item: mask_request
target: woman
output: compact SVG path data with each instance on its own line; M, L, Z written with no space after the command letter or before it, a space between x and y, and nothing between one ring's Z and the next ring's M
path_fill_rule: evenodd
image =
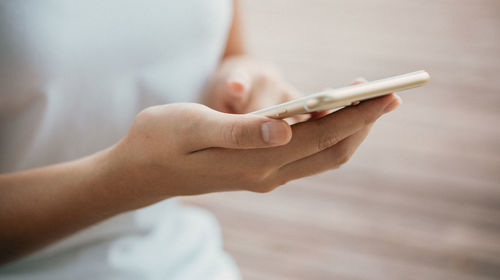
M401 102L397 96L389 95L312 120L290 126L286 122L243 113L291 99L297 94L270 65L246 56L239 28L239 17L231 2L222 0L147 1L5 1L0 3L0 95L0 171L0 229L1 279L58 279L95 277L99 279L238 279L239 275L232 260L221 249L220 236L215 219L205 211L179 205L173 197L236 190L267 192L288 181L337 167L347 160L366 136L372 123L380 116L396 108ZM198 100L211 107L190 103L163 104Z

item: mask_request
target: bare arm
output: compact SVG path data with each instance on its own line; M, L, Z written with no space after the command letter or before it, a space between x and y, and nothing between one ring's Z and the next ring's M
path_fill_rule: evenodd
M112 172L107 172L106 161L108 150L82 159L52 166L20 172L0 175L0 229L0 264L31 252L74 232L110 217L131 207L123 205L118 193L110 193L108 185L119 183L119 177L114 177Z
M245 54L246 52L242 30L241 21L239 2L238 0L234 0L233 3L233 17L232 22L229 33L224 54L224 57L239 55Z
M20 172L8 174L0 174L0 229L0 264L12 260L36 250L77 231L127 210L134 208L134 206L123 202L119 197L119 193L110 193L109 185L118 185L123 176L118 175L114 176L112 172L106 173L106 161L108 150L97 154L71 162ZM236 55L244 53L237 0L235 0L234 7L233 21L231 25L224 56ZM135 208L143 206L136 204Z
M198 104L174 104L150 107L139 114L125 137L113 147L79 160L27 171L0 175L0 263L4 263L34 251L88 226L123 212L145 206L173 196L192 195L221 191L242 190L267 192L288 181L337 167L347 160L366 136L372 124L377 118L398 106L400 101L393 94L365 102L355 107L342 109L324 118L295 125L291 128L286 122L253 115L236 115L220 113ZM182 123L177 119L183 115Z
M0 175L0 264L13 260L50 244L66 236L120 213L147 205L167 197L163 196L151 197L139 202L135 200L129 200L119 195L126 192L127 186L130 182L125 182L123 174L109 166L109 157L110 149L85 158L60 164L26 171ZM244 52L240 29L238 5L235 0L235 8L233 22L230 29L225 55L236 55Z

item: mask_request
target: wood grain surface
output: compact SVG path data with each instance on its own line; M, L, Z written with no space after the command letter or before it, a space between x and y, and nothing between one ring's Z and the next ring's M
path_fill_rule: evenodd
M249 47L254 55L278 63L289 81L305 93L345 85L358 76L374 79L425 68L433 78L427 86L401 94L404 104L396 111L380 119L350 162L340 169L290 183L267 195L242 192L215 194L190 198L185 201L210 209L221 223L226 248L236 260L245 279L500 279L500 0L432 0L412 1L390 0L368 1L352 0L245 0L242 4Z

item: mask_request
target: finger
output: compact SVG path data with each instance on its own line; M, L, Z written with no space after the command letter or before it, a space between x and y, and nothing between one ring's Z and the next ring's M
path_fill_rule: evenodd
M247 105L244 109L245 112L250 112L258 110L269 106L278 104L282 103L283 97L283 91L280 85L281 82L273 78L268 77L266 78L260 78L253 84L251 93L250 94L250 98Z
M359 77L355 79L352 83L353 85L365 83L368 81L363 77Z
M302 97L303 95L294 87L288 84L285 84L283 87L281 98L281 102L285 102Z
M188 136L184 140L184 144L190 152L213 147L218 147L238 149L245 149L270 147L287 144L291 138L291 128L287 123L282 120L277 120L255 115L248 114L242 115L221 113L205 107L202 111L193 113L197 117L191 118L190 123L185 126L185 130L181 132Z
M314 120L322 118L329 114L333 112L333 110L329 110L325 111L313 112L310 114L310 116L309 120Z
M392 93L390 94L393 95L395 97L396 101L392 102L385 110L385 114L386 113L390 112L394 110L402 104L403 102L400 96L396 94Z
M281 103L287 102L304 96L297 90L297 89L290 85L286 85L284 90L283 91ZM310 118L310 114L300 114L302 115L298 115L288 118L284 119L287 123L291 125L305 121L309 119Z
M366 126L366 127L341 141L337 144L321 152L288 164L282 167L271 176L270 180L288 181L316 174L332 169L338 168L349 160L359 146L364 141L370 130L371 126Z
M284 119L289 125L291 125L306 121L310 119L310 114L302 114L300 115L295 115L295 116Z
M312 155L328 148L336 144L344 139L376 121L379 117L389 109L393 109L399 105L400 101L396 96L391 94L364 102L358 106L345 108L320 119L298 124L293 127L293 137L289 144L277 148L270 152L271 157L279 160L285 164Z
M249 74L246 70L242 69L234 69L228 76L225 82L225 89L223 99L226 104L230 107L234 108L234 112L239 112L241 108L245 106L249 99L251 90L251 78Z

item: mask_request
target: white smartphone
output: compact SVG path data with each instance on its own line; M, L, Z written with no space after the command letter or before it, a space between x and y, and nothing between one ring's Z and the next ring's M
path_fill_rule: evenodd
M326 91L313 94L253 112L251 114L263 115L271 118L282 119L301 114L329 110L344 107L355 102L373 98L388 94L393 92L397 92L420 86L428 82L431 77L426 71L422 70L414 72L369 82Z

